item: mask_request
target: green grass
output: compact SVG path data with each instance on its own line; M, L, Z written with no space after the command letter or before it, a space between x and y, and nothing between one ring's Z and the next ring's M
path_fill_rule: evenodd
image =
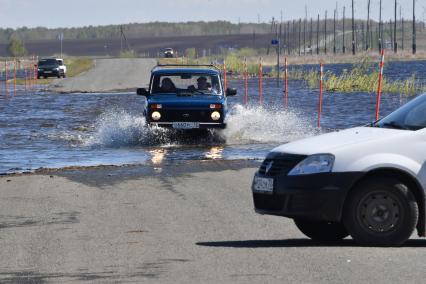
M67 76L70 77L74 77L91 69L93 65L93 61L92 59L84 58L69 58L65 59L65 64L67 67Z
M377 92L378 87L379 75L378 68L371 64L368 58L365 58L350 71L344 70L341 75L337 75L331 72L326 72L324 78L323 85L325 90L329 92L343 93L360 92L368 92L370 93ZM414 73L410 78L404 80L388 81L385 76L383 79L382 88L382 93L398 93L406 95L413 95L426 90L425 86L417 83L416 80ZM310 88L319 88L319 72L314 70L309 71L291 71L289 75L290 79L294 79L305 80Z

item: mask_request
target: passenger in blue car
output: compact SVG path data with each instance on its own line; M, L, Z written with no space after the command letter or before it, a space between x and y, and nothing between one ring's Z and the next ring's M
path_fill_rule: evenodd
M161 89L160 87L161 92L169 93L176 92L176 88L173 82L170 78L167 77L163 79L161 83Z

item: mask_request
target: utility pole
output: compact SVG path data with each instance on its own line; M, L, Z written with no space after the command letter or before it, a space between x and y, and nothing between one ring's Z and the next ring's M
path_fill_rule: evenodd
M306 53L306 33L307 17L307 7L305 4L305 16L303 30L303 54L305 57Z
M355 48L356 50L355 43L355 31L354 14L354 0L352 0L352 53L354 56L356 52Z
M123 32L123 27L121 24L120 29L120 53L124 52L123 51L123 38L124 30Z
M282 42L284 42L283 37L283 29L285 30L285 26L283 27L283 11L281 10L280 24L279 28L279 32L280 48L280 54L282 51L282 46ZM284 53L285 55L285 52Z
M298 29L299 27L298 39L299 53L298 53L300 57L301 53L301 24L302 26L301 22L301 18L299 18L299 25Z
M403 51L404 49L404 34L405 36L404 29L404 18L402 16L402 9L400 5L400 10L401 26L402 33L401 38L401 47Z
M316 50L316 54L319 55L319 30L320 20L320 16L318 13L317 28L317 37L316 39L317 43Z
M342 50L343 54L345 54L346 49L345 44L345 5L343 8L343 37L342 41L343 39Z
M380 0L379 9L379 53L381 53L382 49L382 0Z
M289 56L290 54L290 21L288 21L287 24L287 52Z
M325 12L324 30L324 40L325 38L324 45L324 53L327 54L327 9Z
M395 0L394 11L394 38L393 43L394 41L394 53L397 53L397 41L396 37L397 29L396 31L397 21L397 0Z
M312 39L313 41L312 35L313 37L313 20L311 16L310 21L310 53L312 56L313 52L313 43Z
M369 47L369 36L370 32L369 34L370 26L370 8L371 0L368 0L367 15L367 25L366 32L367 36L365 50L368 51Z
M336 10L334 10L333 28L333 53L336 54Z
M415 54L416 54L416 28L415 23L416 25L415 18L415 1L417 0L413 0L413 29L412 42L413 40L412 45L412 53Z
M293 47L294 52L296 52L295 47L296 49L296 38L297 40L296 31L296 22L297 21L293 20L293 30L292 41L294 44L292 45Z

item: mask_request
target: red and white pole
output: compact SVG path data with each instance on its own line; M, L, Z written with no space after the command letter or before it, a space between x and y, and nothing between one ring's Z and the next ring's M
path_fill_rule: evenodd
M33 68L34 70L34 76L35 86L37 83L37 72L38 74L37 70L38 72L37 68L37 64L36 66L38 59L38 57L34 56Z
M5 92L7 98L8 96L8 63L6 59L4 68L5 70Z
M226 65L226 61L224 60L223 68L224 70L224 87L226 93L227 87L227 72Z
M263 71L262 62L262 58L260 58L259 75L259 102L260 106L263 106Z
M16 75L16 65L17 63L15 58L14 63L14 96L16 96L16 78L17 80Z
M377 94L376 107L376 112L375 116L376 122L379 118L380 110L381 94L381 91L383 79L384 60L384 49L382 49L381 54L381 59L379 67L379 78Z
M288 64L287 57L285 58L285 62L284 79L284 85L285 91L284 89L285 101L285 108L288 108Z
M27 67L25 66L25 62L24 64L24 71L25 85L25 90L26 92L28 88L27 85Z
M248 75L247 64L247 60L245 57L244 62L244 103L246 107L248 103Z
M34 76L33 63L34 59L33 61L33 56L31 56L30 61L29 71L30 73L30 88L33 89L34 83L35 85L34 79L35 81Z
M321 121L322 109L323 91L323 65L324 64L320 63L320 92L319 96L318 113L318 128L322 127L321 126Z

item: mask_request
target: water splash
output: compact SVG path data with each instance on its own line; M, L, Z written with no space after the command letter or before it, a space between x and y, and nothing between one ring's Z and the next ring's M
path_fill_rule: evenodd
M148 129L146 126L146 121L144 115L133 115L123 110L110 110L100 115L100 117L96 120L94 128L95 128L95 132L83 143L86 146L93 146L95 145L116 148L116 147L148 145L152 142L153 144L159 140L164 134L164 130L160 129Z
M232 108L228 117L227 126L223 133L226 138L227 144L271 143L283 143L288 142L317 134L318 132L306 119L302 119L301 116L290 110L273 110L260 107L245 107L241 105L237 105Z
M150 127L146 126L146 118L142 115L135 115L123 110L114 110L108 111L101 115L94 124L95 131L82 144L86 146L99 146L116 148L121 147L144 146L158 146L209 145L226 144L231 145L259 143L282 143L305 137L314 135L316 130L296 114L290 111L277 111L260 108L246 108L240 105L236 105L230 111L227 121L227 127L225 130L199 131L180 131L157 127Z

